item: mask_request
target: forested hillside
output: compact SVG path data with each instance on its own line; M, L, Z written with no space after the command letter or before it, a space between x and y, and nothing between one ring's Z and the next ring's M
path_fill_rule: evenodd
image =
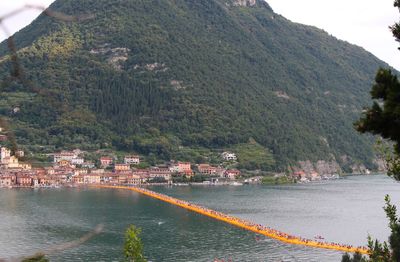
M8 49L5 42L0 45L0 74L3 81L0 99L0 114L8 118L19 144L29 146L30 150L53 150L57 147L77 147L89 149L111 148L145 154L157 159L172 159L198 161L211 160L213 152L221 150L256 151L262 153L258 164L243 164L247 168L255 167L270 170L280 170L300 160L336 160L340 162L346 159L371 165L373 157L372 142L354 131L353 126L363 107L369 104L369 90L376 70L385 64L369 53L358 47L336 39L320 29L291 22L276 13L264 1L212 0L81 0L58 0L49 8L71 15L93 15L91 19L75 22L63 22L42 14L30 25L15 35L20 62L28 79L44 92L34 92L19 81L8 78L12 68ZM252 154L241 152L244 156L252 158Z

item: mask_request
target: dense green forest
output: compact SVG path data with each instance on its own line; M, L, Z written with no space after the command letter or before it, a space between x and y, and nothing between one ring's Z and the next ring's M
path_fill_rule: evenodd
M71 15L92 15L91 19L75 22L64 22L42 14L32 24L15 34L19 60L29 81L38 89L47 92L38 92L10 76L12 65L6 42L0 44L0 73L1 79L0 114L8 118L19 144L34 152L76 147L87 149L114 148L118 150L132 151L158 159L183 159L198 162L214 159L216 153L225 150L237 150L244 160L239 164L244 168L261 168L265 170L282 170L300 160L342 160L344 156L372 167L372 139L355 133L353 126L363 107L369 104L369 91L376 69L387 65L361 48L337 39L320 29L291 22L273 11L265 1L258 0L254 6L235 6L235 0L144 0L57 0L49 8Z

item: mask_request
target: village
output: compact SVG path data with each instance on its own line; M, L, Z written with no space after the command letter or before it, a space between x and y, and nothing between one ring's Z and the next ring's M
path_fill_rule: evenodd
M240 170L234 169L227 169L220 166L216 167L206 163L194 165L188 162L171 161L171 162L161 166L154 166L147 168L139 168L142 158L138 155L126 155L119 161L117 157L110 155L105 155L100 157L96 163L85 160L83 151L77 149L70 151L65 151L49 154L53 161L50 166L42 167L34 167L30 164L19 161L19 159L24 157L24 151L18 150L12 155L11 150L5 147L0 147L0 187L59 187L63 186L70 187L92 184L127 185L137 185L174 184L179 185L191 183L204 184L239 184L237 181L241 174ZM220 156L227 161L232 161L236 160L236 154L229 152L225 152Z

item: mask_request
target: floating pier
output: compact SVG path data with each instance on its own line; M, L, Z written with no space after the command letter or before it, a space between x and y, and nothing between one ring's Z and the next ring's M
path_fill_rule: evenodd
M285 243L324 249L334 250L352 253L358 252L362 254L369 254L369 249L365 247L356 247L349 245L335 243L331 243L307 239L285 233L259 224L255 224L249 221L229 215L216 211L194 204L146 189L138 187L118 186L112 186L100 185L99 188L117 189L130 190L180 207L224 222L246 230L254 232Z

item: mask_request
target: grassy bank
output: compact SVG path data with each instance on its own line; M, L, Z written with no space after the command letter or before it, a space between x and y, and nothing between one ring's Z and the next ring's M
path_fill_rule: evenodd
M291 184L296 183L294 179L285 176L279 177L265 176L264 178L263 176L262 183L264 185L274 185Z

